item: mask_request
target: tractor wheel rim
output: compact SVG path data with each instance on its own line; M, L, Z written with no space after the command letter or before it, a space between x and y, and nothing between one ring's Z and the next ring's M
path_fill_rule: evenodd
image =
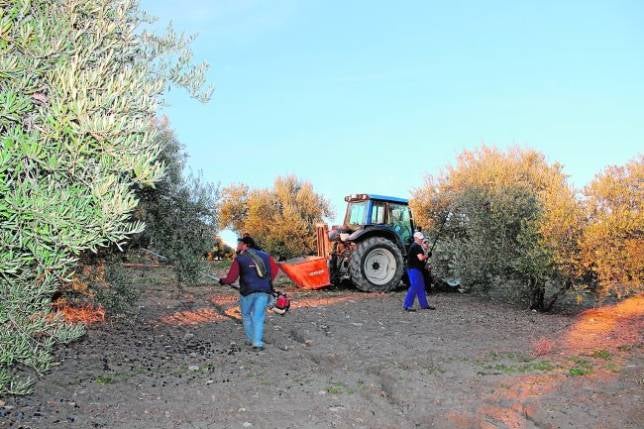
M384 248L379 248L371 251L365 256L363 267L366 279L373 284L378 285L384 285L391 281L395 275L396 269L396 260L394 254L390 251Z

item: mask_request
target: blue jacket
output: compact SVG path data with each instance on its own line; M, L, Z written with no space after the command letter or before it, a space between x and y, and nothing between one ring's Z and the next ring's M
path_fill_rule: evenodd
M269 255L265 252L253 249L252 251L261 258L266 269L266 273L263 278L258 275L254 261L246 252L242 253L237 256L237 262L239 263L240 273L240 293L245 296L257 292L271 293L272 289L271 282L271 267Z

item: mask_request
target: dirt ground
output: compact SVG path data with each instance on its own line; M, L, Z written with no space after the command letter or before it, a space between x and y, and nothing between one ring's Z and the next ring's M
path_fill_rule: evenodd
M429 296L437 311L402 312L403 291L387 294L366 294L348 290L306 292L289 290L294 305L286 317L268 313L266 328L267 349L257 353L245 344L234 290L218 286L188 288L181 294L160 279L169 275L161 271L138 270L132 274L142 292L134 321L112 322L91 326L83 340L57 349L57 365L37 383L31 396L0 400L0 428L436 428L644 428L643 364L644 298L634 298L617 305L594 309L575 315L544 315L459 293L439 293Z

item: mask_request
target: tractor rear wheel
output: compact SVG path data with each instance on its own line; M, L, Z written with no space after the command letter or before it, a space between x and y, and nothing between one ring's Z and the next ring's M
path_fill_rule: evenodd
M376 292L389 291L395 289L399 284L403 275L404 267L402 252L394 242L382 237L371 237L357 244L357 248L351 256L349 267L352 283L360 290L368 292Z

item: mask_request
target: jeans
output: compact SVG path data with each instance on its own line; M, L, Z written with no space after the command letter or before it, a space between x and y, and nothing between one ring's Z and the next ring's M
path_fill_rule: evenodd
M263 347L263 333L265 314L270 295L262 292L256 292L245 296L240 296L240 306L242 317L243 325L246 336L253 346L258 347Z
M416 297L417 297L421 308L427 308L429 305L427 300L423 276L423 273L418 268L411 268L407 270L410 284L402 306L406 309L412 308Z

